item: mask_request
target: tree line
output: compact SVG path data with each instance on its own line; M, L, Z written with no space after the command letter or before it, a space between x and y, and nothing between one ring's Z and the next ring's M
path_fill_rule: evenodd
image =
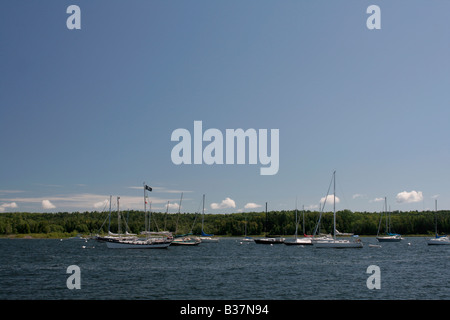
M317 231L321 233L333 233L333 212L326 212L321 214L316 211L272 211L267 214L263 212L254 212L223 214L205 214L187 213L171 214L155 212L144 218L144 211L129 210L121 212L121 232L126 231L137 234L144 230L159 231L167 230L179 234L189 233L200 234L203 226L204 233L227 236L258 235L270 234L275 235L294 235L297 226L299 235L305 234L314 234L320 216L320 225ZM16 234L56 234L61 236L66 235L107 233L109 229L113 233L118 233L118 222L117 213L113 212L110 218L108 212L95 212L82 212L36 213L18 212L0 213L0 235L5 236ZM404 212L394 211L388 217L391 232L406 235L418 234L429 235L435 233L436 221L438 234L450 234L450 211L414 211ZM349 210L337 211L336 222L336 228L339 232L363 235L376 235L380 228L380 233L386 233L386 217L385 213L363 212L353 212ZM296 215L298 222L296 226Z

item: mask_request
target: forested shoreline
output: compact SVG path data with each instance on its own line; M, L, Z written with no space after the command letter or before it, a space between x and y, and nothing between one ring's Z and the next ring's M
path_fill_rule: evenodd
M202 217L204 221L204 232L222 236L234 236L272 234L289 236L294 234L296 229L296 211L276 211L268 212L267 217L265 212L254 212L223 214L202 214L190 213L170 214L154 212L145 217L143 211L132 211L121 211L121 232L139 233L149 228L147 222L150 216L150 231L157 231L167 230L179 234L187 233L200 234L202 226ZM0 236L5 237L19 234L32 236L38 233L41 237L50 236L73 236L77 234L87 235L107 233L108 229L113 232L118 232L118 217L114 211L109 219L109 212L93 212L82 212L36 213L18 212L0 213ZM450 211L412 211L404 212L394 211L389 215L390 219L391 231L404 235L430 235L435 233L435 224L436 220L439 235L450 233ZM376 235L379 227L382 233L386 232L385 228L386 224L385 214L370 212L354 212L347 210L337 211L336 228L339 232L363 235ZM317 211L298 212L298 234L313 234L320 215ZM332 233L333 212L324 212L321 218L320 233Z

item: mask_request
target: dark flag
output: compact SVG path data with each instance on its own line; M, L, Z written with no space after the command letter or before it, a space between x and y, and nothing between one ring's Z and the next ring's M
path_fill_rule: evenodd
M152 191L152 188L147 185L145 185L145 189L149 191Z

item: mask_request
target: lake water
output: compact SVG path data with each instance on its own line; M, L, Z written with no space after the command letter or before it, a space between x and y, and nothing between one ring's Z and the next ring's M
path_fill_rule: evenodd
M222 238L219 243L204 243L194 247L170 247L166 249L135 250L125 249L108 249L105 244L91 240L87 242L73 239L0 239L0 299L51 300L68 299L101 300L127 300L131 299L162 300L319 300L349 299L354 300L404 300L419 299L450 300L449 274L450 260L450 246L428 246L423 237L406 237L401 243L382 243L381 249L367 246L378 243L375 238L363 238L364 249L321 249L310 246L265 245L252 243L241 243L239 238ZM68 289L66 282L69 276L66 269L73 264L80 268L81 289ZM380 267L380 289L368 289L366 281L372 275L367 273L367 269L371 264Z

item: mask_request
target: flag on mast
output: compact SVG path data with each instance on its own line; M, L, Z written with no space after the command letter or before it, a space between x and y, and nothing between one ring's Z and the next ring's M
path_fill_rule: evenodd
M145 185L145 189L149 191L152 191L152 188L147 185Z

